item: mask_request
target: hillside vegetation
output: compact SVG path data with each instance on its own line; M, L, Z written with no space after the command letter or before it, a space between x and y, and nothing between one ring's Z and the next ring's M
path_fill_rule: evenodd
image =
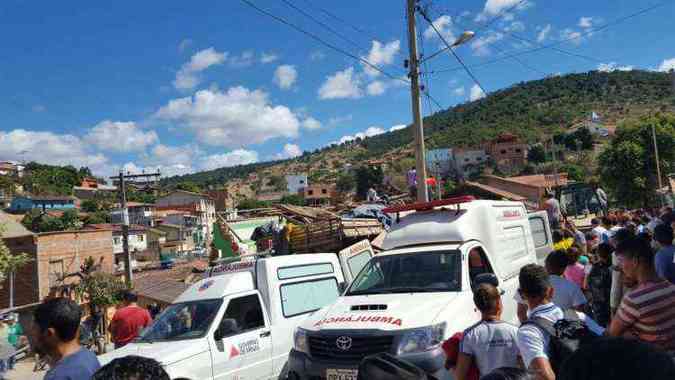
M477 145L507 131L531 142L535 142L571 126L587 117L593 111L602 116L608 125L627 118L637 117L656 110L675 110L675 98L672 81L669 74L649 71L617 71L609 73L593 71L587 73L571 74L522 83L495 92L480 100L459 105L425 118L424 122L427 148ZM271 171L277 174L302 169L330 171L338 164L357 163L370 158L381 158L385 155L406 155L412 140L412 134L408 128L341 145L324 148L291 160L261 163L219 169L163 179L163 183L171 187L188 180L201 187L218 186L236 178L242 178L253 172Z

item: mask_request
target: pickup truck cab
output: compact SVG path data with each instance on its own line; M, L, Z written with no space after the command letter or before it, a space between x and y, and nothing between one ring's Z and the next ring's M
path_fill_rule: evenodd
M211 268L208 276L191 286L160 314L153 323L133 342L99 358L102 365L118 357L136 355L153 358L160 362L172 379L277 379L285 376L288 355L293 341L293 331L309 314L335 301L345 283L339 256L333 253L257 258L242 258L237 262L225 263Z
M371 259L342 296L333 303L314 313L301 324L294 336L295 343L289 359L289 379L355 380L359 362L367 355L384 352L396 355L415 364L440 379L448 375L443 366L445 357L440 345L447 338L479 321L480 315L475 309L472 298L472 283L479 275L491 273L497 277L505 300L512 300L518 288L518 274L521 267L538 261L529 215L523 204L515 202L475 200L470 196L455 199L391 208L385 211L396 215L397 221L384 239L384 251ZM506 301L502 318L517 323L516 302Z

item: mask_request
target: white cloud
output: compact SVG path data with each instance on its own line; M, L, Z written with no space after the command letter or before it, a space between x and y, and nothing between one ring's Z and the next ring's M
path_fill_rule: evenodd
M322 126L321 122L320 122L314 118L310 117L309 117L302 121L302 128L309 130L316 130L321 128Z
M257 90L250 90L241 86L230 88L226 91L210 90L202 90L195 93L193 97L178 98L170 101L156 112L156 117L185 125L192 132L196 135L197 140L205 144L216 146L228 146L237 147L244 145L261 143L276 137L283 137L292 138L297 137L300 124L299 115L293 112L286 106L271 104L265 91Z
M473 40L471 47L473 51L475 56L486 56L492 52L489 48L490 45L503 39L505 35L499 32L491 32L483 36Z
M528 8L534 4L529 1L521 2L523 0L487 0L484 7L483 11L477 16L476 21L480 22L485 21L492 17L502 14L502 17L506 20L513 17L508 13L501 13L510 9L515 6L515 10L524 10Z
M389 132L393 132L407 128L407 125L403 124L399 124L401 125L396 125L392 126L389 130Z
M191 46L193 42L191 39L187 38L185 39L184 39L179 43L178 48L179 52L183 52Z
M364 132L359 132L353 135L344 136L336 143L341 144L359 139L363 139L367 137L371 137L376 136L382 134L386 132L383 128L376 126L372 126L363 131Z
M380 42L373 39L371 49L367 57L361 57L363 58L372 64L379 67L387 65L392 63L396 54L398 54L400 47L400 40L395 40L385 44L380 43ZM363 68L366 73L367 74L373 77L379 76L380 72L369 66L364 64Z
M353 117L350 113L348 115L336 117L329 118L327 125L331 128L341 125L339 124L344 124L352 121Z
M667 72L671 70L675 70L675 56L674 58L666 59L659 65L658 70L658 71Z
M277 159L286 159L293 158L301 156L303 152L302 150L298 145L294 144L286 143L288 144L285 144L282 152L275 155L276 160Z
M263 52L261 54L260 62L264 64L270 63L274 62L279 59L279 56L273 53L269 53Z
M470 98L469 96L470 101L475 101L479 99L483 98L487 95L482 91L478 85L474 84L471 88L470 93Z
M68 134L60 134L49 132L30 131L22 129L15 129L8 131L0 131L0 155L4 160L27 161L33 161L57 165L72 165L76 167L86 166L96 173L103 173L107 168L108 159L103 154L87 151L87 145L79 137Z
M342 71L339 71L334 74L327 77L326 80L318 90L319 99L359 98L363 96L360 86L362 81L354 73L354 67L350 67Z
M229 66L236 68L241 68L250 66L254 63L255 59L255 55L252 50L248 50L241 53L241 55L236 55L229 57L228 62Z
M564 41L568 41L576 45L577 45L581 44L582 40L582 34L578 31L568 28L565 29L560 32L560 38Z
M447 15L442 15L432 22L432 23L440 33L449 43L453 43L456 39L453 33L452 26L453 28L452 18ZM438 38L438 35L432 26L428 26L423 34L424 38L429 39Z
M321 51L317 50L312 52L309 57L311 61L318 61L322 60L327 56Z
M248 164L258 162L258 153L255 151L243 149L237 149L230 152L222 154L215 154L204 156L199 159L199 169L204 170L212 170L224 167L229 167Z
M455 88L453 91L454 95L459 96L464 96L465 94L465 90L464 86L462 86Z
M519 21L515 21L510 24L511 25L505 26L503 30L508 33L513 32L521 32L525 30L525 25L523 22Z
M142 151L147 147L158 142L159 138L155 131L144 131L138 127L134 122L125 122L105 120L93 126L84 137L85 142L93 145L100 149L115 152L123 152Z
M629 71L633 70L633 66L628 65L622 66L618 66L616 62L611 62L609 63L603 63L599 64L597 69L602 72L623 71Z
M218 52L212 47L199 51L192 56L189 62L185 63L177 73L174 82L174 87L180 90L186 90L194 88L200 83L201 79L199 73L212 66L221 64L227 59L227 53Z
M593 17L581 17L579 21L578 26L582 28L592 28L594 24L594 20Z
M32 111L36 113L41 113L46 111L46 107L43 105L39 104L32 107Z
M297 71L294 65L279 65L275 71L273 80L276 85L280 88L286 90L291 88L295 82L297 78Z
M547 38L550 32L551 32L552 26L551 24L548 24L540 30L537 35L537 42L541 43L545 41Z
M372 96L376 96L380 95L384 93L386 89L385 83L381 81L374 81L367 85L366 90L367 94Z

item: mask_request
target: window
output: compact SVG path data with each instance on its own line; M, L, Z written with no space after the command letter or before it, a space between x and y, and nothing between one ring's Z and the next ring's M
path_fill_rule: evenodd
M150 326L141 333L139 341L143 342L164 341L173 341L198 338L204 336L207 332L213 320L220 309L222 299L209 299L205 300L195 301L169 305L155 320Z
M476 160L478 161L482 161L482 157L477 157Z
M256 294L231 299L221 322L221 326L227 324L227 331L231 332L225 336L233 336L248 331L259 329L265 327L265 322L259 298Z
M304 180L300 180L299 182L300 184L304 184Z
M469 162L469 158L465 158L464 161L465 162Z
M508 152L504 149L503 149L499 152L502 154L506 154Z
M121 244L121 238L119 237L113 237L113 243L114 245L118 245Z
M335 277L321 279L287 284L282 285L280 289L282 308L283 315L287 318L315 311L335 301L339 295L338 283Z
M144 240L144 235L140 234L137 236L137 240L140 242L143 242Z
M351 257L347 260L347 264L352 275L354 277L359 274L363 267L367 264L371 257L369 251L365 251Z
M535 247L538 248L542 247L548 244L548 238L546 233L545 222L543 218L539 217L533 217L529 219L531 230L533 237Z
M308 190L308 195L311 196L313 195L313 190Z
M332 263L321 263L319 264L315 264L296 266L279 268L277 271L277 275L279 280L284 280L296 278L303 277L326 274L330 274L334 273L334 269Z
M322 194L327 194L327 189L323 189L321 190Z
M517 153L521 153L522 151L522 149L518 148L515 150Z

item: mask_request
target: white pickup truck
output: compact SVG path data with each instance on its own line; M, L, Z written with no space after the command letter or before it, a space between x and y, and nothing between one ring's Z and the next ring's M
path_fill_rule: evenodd
M338 254L330 253L254 258L241 258L241 261L221 264L210 269L209 276L190 287L159 315L150 327L133 342L99 358L102 365L116 358L132 355L154 358L159 361L172 379L194 380L203 379L271 379L286 378L288 354L292 346L294 330L309 314L335 301L345 286L345 277L351 278L358 273L372 256L370 245L365 242L356 245Z
M470 196L385 210L398 219L383 242L384 252L372 258L339 299L308 317L296 331L289 361L289 379L356 380L358 363L366 356L381 352L388 352L411 362L439 378L444 378L448 375L443 366L445 357L439 344L446 339L481 319L472 301L471 284L478 275L488 273L496 275L506 300L512 300L518 287L517 277L521 266L538 261L537 249L541 258L551 250L550 232L545 213L528 214L522 203L498 201L474 200ZM504 319L517 322L516 303L508 301L504 303Z

